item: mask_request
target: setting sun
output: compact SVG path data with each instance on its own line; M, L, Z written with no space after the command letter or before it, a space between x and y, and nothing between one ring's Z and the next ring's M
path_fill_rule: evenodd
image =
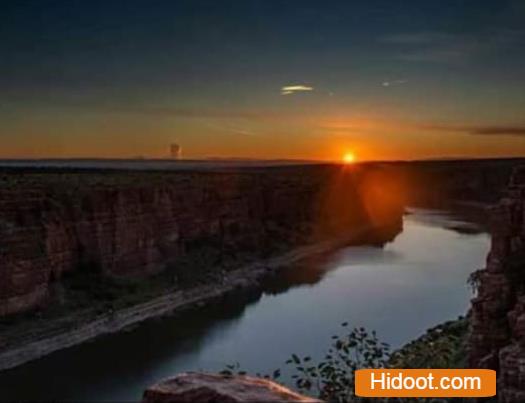
M346 164L350 164L355 162L355 156L354 154L349 152L350 153L345 153L343 157L343 162Z

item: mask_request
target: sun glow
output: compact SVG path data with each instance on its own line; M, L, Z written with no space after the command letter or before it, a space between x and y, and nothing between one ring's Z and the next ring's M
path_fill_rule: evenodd
M356 159L354 154L350 152L348 152L344 154L343 158L343 162L346 164L351 164L355 162L355 158Z

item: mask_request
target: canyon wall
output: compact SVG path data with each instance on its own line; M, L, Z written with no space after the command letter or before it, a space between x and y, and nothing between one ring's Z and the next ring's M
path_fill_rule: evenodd
M501 402L512 402L525 401L525 168L519 168L512 174L510 186L501 201L491 209L490 224L492 243L485 268L473 274L472 280L477 287L477 295L472 302L470 322L469 351L469 367L496 369L498 376L498 397Z
M47 304L56 285L71 273L97 273L98 278L142 278L170 270L174 283L198 272L223 270L229 261L250 261L284 252L294 246L313 243L361 228L368 229L364 241L381 243L393 237L401 228L402 206L395 189L377 169L371 174L368 169L323 165L275 167L197 171L137 171L0 168L0 317L23 312Z
M525 163L525 159L514 158L516 159L487 159L465 160L437 160L402 162L384 163L383 167L388 167L392 173L396 175L396 180L402 184L405 191L406 202L411 205L417 205L427 207L449 207L451 202L494 204L501 198L508 184L509 179L514 168Z

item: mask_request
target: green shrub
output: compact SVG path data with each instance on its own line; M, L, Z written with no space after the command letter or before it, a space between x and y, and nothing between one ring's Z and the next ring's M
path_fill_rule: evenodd
M296 387L302 394L315 395L324 401L335 402L344 402L360 400L354 395L354 374L357 369L366 368L383 368L387 366L389 357L389 345L379 341L374 331L370 332L360 326L342 335L334 335L330 346L321 361L316 362L309 356L303 357L293 354L286 364L292 366L293 370L292 378L295 382ZM222 374L231 376L235 372L242 375L246 372L238 370L239 364L227 366ZM281 370L277 369L271 375L263 375L263 377L277 379L281 376ZM341 327L346 328L349 324L345 322Z
M428 330L426 334L391 354L389 345L378 340L375 332L369 332L361 326L341 335L332 335L332 341L323 359L317 362L308 356L303 357L293 354L286 364L292 366L292 378L299 393L315 396L327 402L361 402L370 401L379 402L384 401L413 402L428 401L428 399L405 398L389 399L371 399L361 398L354 395L354 374L357 369L369 368L464 368L466 354L464 345L468 327L468 320L460 316L457 320L444 323ZM246 374L237 363L226 367L221 373L228 376ZM281 377L281 370L277 369L270 375L256 374L257 376L276 380ZM344 322L341 327L348 328L348 323Z

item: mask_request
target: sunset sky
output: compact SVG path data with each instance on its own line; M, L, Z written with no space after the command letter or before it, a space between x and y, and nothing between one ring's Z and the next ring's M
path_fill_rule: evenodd
M2 2L0 17L0 158L33 157L166 157L171 142L181 144L184 158L229 157L323 159L339 159L350 151L360 160L498 156L525 156L525 1L478 0L378 1L171 0L102 0L14 0Z

